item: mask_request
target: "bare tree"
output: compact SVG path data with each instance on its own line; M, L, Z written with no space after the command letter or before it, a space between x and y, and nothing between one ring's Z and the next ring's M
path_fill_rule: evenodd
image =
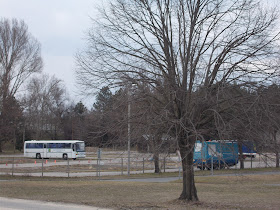
M51 77L44 74L37 77L32 78L29 83L27 87L27 93L23 99L23 104L25 108L26 126L33 131L33 138L38 139L46 138L51 139L58 139L62 132L58 132L62 130L62 118L67 110L66 105L68 99L65 88L62 83L62 81L58 79L53 76Z
M41 50L40 45L36 39L28 32L28 27L23 21L19 21L15 19L10 20L8 19L0 19L0 97L1 95L0 103L0 107L1 115L5 113L8 108L9 104L7 102L9 98L13 98L26 79L32 74L36 72L40 72L42 68ZM1 118L1 127L8 122L2 121L5 118ZM1 150L1 141L0 143L0 152Z
M88 48L76 56L78 66L77 73L77 78L81 85L89 90L103 83L114 85L129 83L135 84L144 83L159 93L160 97L155 98L162 104L162 110L158 112L170 128L171 133L177 140L182 158L183 178L183 188L180 199L187 200L198 200L194 179L193 162L193 152L195 141L208 132L207 124L224 111L222 106L218 105L224 100L219 100L216 96L226 83L239 83L260 78L265 78L274 73L269 62L276 53L274 46L279 38L279 33L274 33L273 25L277 19L276 11L266 10L255 0L182 0L116 0L111 2L109 8L100 9L101 18L94 22L94 27L88 32Z
M163 104L158 100L161 96L161 94L154 91L143 85L138 84L137 89L133 90L130 98L131 98L132 111L131 114L131 124L135 127L134 132L135 139L138 139L137 144L141 147L146 149L146 151L153 153L153 159L154 163L155 173L160 173L160 153L167 153L171 151L175 152L176 148L176 144L174 145L168 133L169 126L166 124L166 120L161 116L165 113L161 113L164 109ZM140 135L143 138L139 138Z
M280 86L276 84L271 85L266 87L259 87L257 92L258 102L255 107L257 113L257 121L259 125L258 128L261 133L260 135L262 139L258 139L258 146L267 152L271 152L275 153L276 161L276 167L279 167L279 161L280 143L279 139L280 125L280 117L279 119L280 110L279 105L280 107Z

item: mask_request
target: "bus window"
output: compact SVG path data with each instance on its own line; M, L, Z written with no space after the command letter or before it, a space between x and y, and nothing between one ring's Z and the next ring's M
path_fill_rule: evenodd
M76 151L79 152L84 152L85 150L85 144L83 143L76 143Z
M47 148L53 148L53 143L48 143L47 146Z
M28 149L33 148L31 149L36 148L43 148L43 144L41 143L27 143L26 146L26 148L30 148Z

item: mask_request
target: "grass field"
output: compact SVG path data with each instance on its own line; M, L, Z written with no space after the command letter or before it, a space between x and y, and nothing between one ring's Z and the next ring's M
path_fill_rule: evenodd
M181 191L182 183L179 181L168 183L149 183L127 182L99 181L89 177L85 178L58 178L22 177L0 176L0 180L7 180L5 181L0 181L0 197L7 197L70 203L83 204L100 207L104 207L118 209L279 209L280 203L280 174L274 175L256 175L214 176L196 177L196 184L200 201L195 203L186 203L177 200Z

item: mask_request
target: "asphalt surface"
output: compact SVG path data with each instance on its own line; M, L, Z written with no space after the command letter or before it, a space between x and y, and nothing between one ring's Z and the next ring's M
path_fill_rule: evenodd
M12 198L8 198L0 197L0 210L107 210L103 208L101 208L88 206L82 205L69 204L61 203L48 202L31 200L16 199Z
M150 182L157 183L161 183L175 181L183 178L179 177L164 177L162 178L140 178L134 179L136 178L128 179L119 179L105 180L103 181L108 181L125 182L141 182L152 183Z
M160 183L169 182L179 180L183 178L178 176L176 177L171 177L153 178L140 178L124 179L120 179L104 180L101 181L109 181L126 182L143 182L150 183L148 182ZM263 172L245 173L240 173L222 174L205 175L201 175L195 177L205 177L222 176L238 176L255 175L267 175L280 174L280 171L274 171L270 172ZM280 184L276 184L276 186L280 186Z

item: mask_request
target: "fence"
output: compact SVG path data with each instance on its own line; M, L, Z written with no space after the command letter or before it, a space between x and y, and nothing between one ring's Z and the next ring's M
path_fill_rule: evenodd
M98 158L96 153L89 153L86 159L69 160L57 159L37 159L25 158L21 156L0 156L0 174L31 176L42 176L65 177L95 176L100 177L110 175L127 175L127 168L128 160L125 152L118 154L109 151L108 153L104 153L103 158ZM130 174L135 174L154 173L154 162L151 154L143 154L134 152L136 153L130 157ZM247 158L245 161L245 168L254 168L275 167L276 161L275 155L271 154L262 154L254 158ZM174 154L168 155L161 155L159 163L161 172L177 172L180 177L181 166L181 162L178 161L178 157ZM235 169L240 167L237 165L230 168Z
M70 176L70 174L73 176L84 176L119 175L123 175L127 174L127 158L114 158L98 159L90 158L77 160L49 159L34 159L19 157L0 157L0 174L22 175L29 176ZM145 158L131 158L130 163L130 169L132 174L147 173L154 173L154 164L153 160ZM175 161L170 158L164 158L160 160L161 172L174 171L178 171L179 163Z

